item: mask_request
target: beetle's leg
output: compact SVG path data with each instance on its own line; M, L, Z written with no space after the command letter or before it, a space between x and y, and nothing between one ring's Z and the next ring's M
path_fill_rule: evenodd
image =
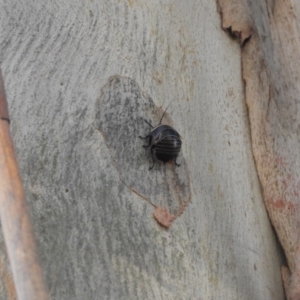
M146 137L139 136L140 139L145 139L149 138L149 144L147 145L143 145L144 148L146 148L150 147L151 143L151 135L147 135Z
M153 146L151 149L151 155L153 163L153 165L149 167L149 171L152 170L155 165L156 162L153 151Z
M174 159L175 166L179 167L181 165L176 162L176 160L177 158Z
M149 171L152 170L155 165L155 162L153 162L153 165L149 167Z
M149 165L149 171L150 171L154 168L155 164L155 161L153 156L154 156L153 152L153 148L151 148L151 155L153 164L151 168Z
M147 137L137 136L141 139L146 139L150 137L150 135L145 136Z

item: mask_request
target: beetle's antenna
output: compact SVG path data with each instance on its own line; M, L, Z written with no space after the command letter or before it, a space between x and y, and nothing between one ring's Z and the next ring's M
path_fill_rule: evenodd
M161 118L159 124L160 125L165 114L168 108L173 101L173 99L168 105Z
M152 128L153 128L152 124L150 123L146 120L143 120Z
M148 124L152 129L153 127L153 125L145 119L143 118L141 118L144 122Z

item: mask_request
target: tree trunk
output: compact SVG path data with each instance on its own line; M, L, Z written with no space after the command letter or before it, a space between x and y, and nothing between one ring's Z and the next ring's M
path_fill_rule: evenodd
M297 223L297 160L295 154L298 150L297 85L296 45L298 40L296 8L280 0L274 4L239 1L195 1L84 1L72 0L39 2L33 1L2 0L0 14L1 25L0 38L1 59L11 119L11 126L27 197L32 213L39 251L47 283L53 299L279 299L284 299L280 270L283 255L277 242L265 208L264 201L285 253L291 272L297 271L296 253L298 244ZM179 165L158 163L149 172L150 157L138 136L145 136L151 129L144 120L156 125L170 102L171 103L162 123L172 125L182 136L182 148L178 160ZM9 285L5 286L5 278L10 278L4 244L1 239L1 299L15 299ZM291 288L285 271L289 299L299 299L291 292L299 279L292 280Z
M271 220L286 255L288 267L283 267L282 273L287 297L290 300L300 299L300 269L299 218L300 214L299 205L300 170L299 159L300 135L300 116L299 111L300 105L299 96L300 90L299 53L300 34L299 30L300 20L299 16L300 4L295 4L290 1L270 1L263 4L250 1L242 2L238 5L233 1L220 0L219 2L223 17L223 27L229 29L232 34L238 37L242 47L242 58L243 78L245 83L246 99L249 113L252 147L258 174L261 183L264 200Z

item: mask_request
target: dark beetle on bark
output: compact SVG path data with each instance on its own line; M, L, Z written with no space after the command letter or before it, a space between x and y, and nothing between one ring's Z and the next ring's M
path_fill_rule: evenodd
M149 138L149 145L143 145L144 148L150 148L150 151L153 162L153 165L149 167L149 170L153 169L155 163L159 160L165 163L173 160L176 166L180 166L176 161L178 155L180 151L182 142L181 141L181 137L175 129L168 125L161 125L162 120L170 104L169 104L167 108L163 114L158 125L154 128L149 122L145 120L146 123L152 128L153 128L151 132L145 137L139 136L139 138L144 139Z

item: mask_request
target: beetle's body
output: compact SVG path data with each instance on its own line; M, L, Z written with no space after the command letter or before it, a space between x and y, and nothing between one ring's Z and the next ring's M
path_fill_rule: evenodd
M152 131L145 137L139 137L145 139L149 138L149 144L142 147L146 148L150 148L150 151L153 162L153 165L149 168L150 170L154 167L155 163L159 160L164 162L164 163L172 161L174 162L176 166L179 166L176 161L178 155L180 151L182 142L181 143L181 138L179 134L175 129L168 125L160 125L160 124L165 113L164 113L160 121L159 125L152 129ZM153 126L146 121L151 127Z

